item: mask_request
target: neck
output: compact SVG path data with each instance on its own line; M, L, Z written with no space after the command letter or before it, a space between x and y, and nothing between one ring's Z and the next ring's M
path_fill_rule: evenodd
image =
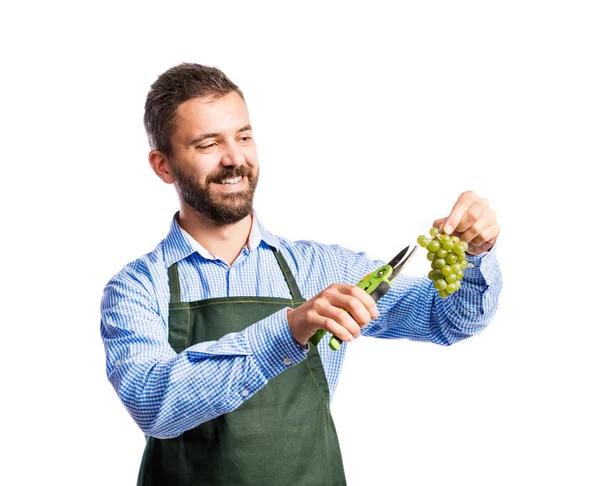
M212 221L208 220L189 207L182 205L181 209L178 216L178 222L182 228L186 231L207 250L213 255L226 261L230 265L232 264L248 241L252 225L252 213L243 219L236 223L228 225L220 225Z

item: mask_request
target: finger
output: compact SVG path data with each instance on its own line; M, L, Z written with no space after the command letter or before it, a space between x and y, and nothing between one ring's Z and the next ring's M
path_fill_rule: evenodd
M320 315L319 317L315 319L318 328L323 329L328 332L335 336L340 340L347 342L351 342L355 339L353 335L343 326L338 323L335 319L325 316Z
M441 232L441 230L447 218L438 218L440 219L436 219L432 224L432 227L438 228Z
M456 229L465 214L473 204L478 197L474 191L466 191L461 194L453 207L444 224L444 228L443 229L445 233L450 234Z
M470 243L479 236L482 231L489 226L495 223L496 219L496 213L492 210L483 210L483 213L463 232L459 232L460 226L457 229L457 231L461 240ZM478 214L480 210L476 210L471 214Z
M471 242L472 245L478 248L491 248L495 243L500 231L499 225L494 221L494 222L482 230L477 237L473 238Z
M352 296L339 293L330 301L330 304L347 312L352 319L360 326L364 326L370 322L372 318L371 314L369 311L360 300Z
M487 200L478 198L480 199L475 200L471 206L467 210L464 214L461 220L455 228L455 233L464 233L467 231L481 219L485 216L489 209L489 204Z
M363 307L369 312L371 319L375 319L379 316L379 312L373 297L369 294L363 289L355 285L341 285L339 288L340 293L346 294L351 296L357 299L361 302Z
M318 310L321 316L322 316L332 320L335 322L354 338L360 336L360 326L346 310L333 304L330 304Z

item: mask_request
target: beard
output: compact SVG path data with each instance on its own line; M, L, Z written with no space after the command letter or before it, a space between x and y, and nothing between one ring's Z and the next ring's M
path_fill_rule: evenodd
M173 170L176 184L183 199L192 209L209 220L219 225L228 225L236 223L248 216L252 212L254 194L258 181L259 173L258 168L255 175L247 165L235 167L224 167L220 166L206 177L206 181L202 183L192 176L184 173L173 164ZM233 193L225 193L215 190L211 187L211 183L238 177L247 177L247 186L241 191Z

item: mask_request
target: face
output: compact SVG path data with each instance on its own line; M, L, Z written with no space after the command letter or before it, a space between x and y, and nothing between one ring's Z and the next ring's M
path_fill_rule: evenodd
M177 113L177 130L171 137L172 151L170 159L176 186L182 202L188 205L200 215L219 225L234 224L249 215L252 209L254 195L259 175L257 153L252 134L247 107L244 101L235 91L219 98L196 98L185 102L179 106Z

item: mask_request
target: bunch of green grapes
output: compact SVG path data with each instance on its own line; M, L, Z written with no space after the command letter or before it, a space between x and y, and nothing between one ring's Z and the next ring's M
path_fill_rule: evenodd
M422 247L428 249L427 258L431 263L431 270L428 275L429 279L433 281L438 293L441 298L446 298L451 294L457 291L461 288L461 281L464 275L464 271L469 265L465 253L468 247L467 243L461 240L456 236L452 236L445 234L440 234L438 228L432 227L430 230L430 237L421 234L417 239L418 244Z

